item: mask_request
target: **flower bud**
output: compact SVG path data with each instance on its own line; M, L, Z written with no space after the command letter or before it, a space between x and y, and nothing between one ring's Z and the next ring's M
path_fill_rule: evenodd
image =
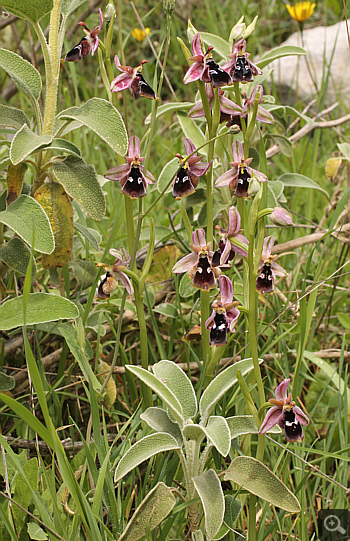
M167 13L171 14L172 12L175 8L175 0L163 0L163 8Z
M190 20L188 21L187 36L189 41L191 44L193 40L195 35L198 33L196 29L193 25L191 21Z
M270 215L270 218L273 223L278 226L289 226L293 225L292 217L291 216L288 211L281 207L275 207Z
M107 5L104 14L104 20L108 22L110 22L111 21L116 10L114 5L113 2L110 1Z
M260 183L256 177L252 177L249 183L249 186L247 191L249 196L255 196L258 192L260 188Z

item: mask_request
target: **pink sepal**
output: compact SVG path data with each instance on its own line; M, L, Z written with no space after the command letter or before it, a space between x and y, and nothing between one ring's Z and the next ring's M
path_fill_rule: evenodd
M266 175L259 171L252 168L249 168L251 171L252 176L254 176L261 182L265 182L269 179L268 178ZM245 162L247 165L248 159ZM249 160L251 160L250 157Z
M173 274L174 273L182 273L187 272L195 266L198 261L198 255L194 253L190 253L181 259L176 263L172 269Z
M128 276L122 272L117 272L118 278L122 283L130 295L133 295L134 292L133 287L130 280Z
M242 108L232 101L224 96L222 96L218 99L220 99L220 110L225 113L230 115L234 114L243 113Z
M140 157L140 141L138 137L137 136L133 136L129 138L128 151L128 156L134 160L136 156L137 157Z
M228 234L233 236L237 234L240 229L241 225L241 218L239 213L236 207L232 206L229 210L229 227Z
M197 62L195 62L195 63L191 65L185 75L183 80L185 84L189 84L187 83L193 82L200 79L202 75L203 71L203 65Z
M285 403L288 397L288 393L287 389L290 382L290 379L286 379L280 383L275 390L275 396L277 400L281 400Z
M190 167L190 171L199 177L203 176L208 170L211 164L211 162L209 163L200 163L193 165Z
M104 177L110 180L115 181L120 181L122 177L123 177L130 171L130 167L127 163L118 166L107 171L104 175Z
M265 261L266 260L270 257L275 241L274 237L270 236L264 238L262 255L261 259Z
M240 314L239 310L235 307L226 312L226 317L230 332L234 332L236 323Z
M188 113L188 116L191 118L199 118L205 116L205 113L202 101L199 101L192 107Z
M132 81L132 76L125 72L124 72L118 76L112 81L111 86L111 91L114 92L118 92L131 87Z
M147 184L154 184L155 182L155 178L147 169L147 172L144 172L143 170L143 174L146 180Z
M279 419L283 414L282 410L278 407L277 406L273 406L273 407L269 409L259 430L259 434L261 434L265 433L278 423Z
M185 137L184 139L183 137L183 142L186 154L187 156L196 150L196 146L194 144L189 138ZM196 155L197 154L193 155L196 156Z
M215 181L215 186L218 187L229 185L231 181L236 179L237 175L237 170L231 169L227 171L222 175Z
M199 32L195 34L195 35L192 42L192 49L193 55L203 56L202 48L201 46L201 42L200 33Z
M204 229L201 228L196 230L192 233L192 242L194 246L198 247L203 248L207 246L206 243L205 233Z
M231 304L233 300L233 286L231 281L227 276L223 275L222 274L219 278L219 285L221 296L221 301L223 305L227 304Z
M306 425L309 423L309 419L308 418L302 410L298 406L294 406L293 408L293 412L295 413L296 420L302 425Z
M240 163L243 158L244 160L244 153L243 144L239 141L234 141L234 142L231 149L234 160L234 162L236 162Z
M216 313L216 312L217 311L213 310L211 315L206 321L205 325L207 329L209 329L213 326L214 320Z

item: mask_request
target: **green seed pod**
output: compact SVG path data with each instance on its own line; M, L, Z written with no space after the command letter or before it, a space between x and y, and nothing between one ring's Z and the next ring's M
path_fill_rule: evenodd
M22 188L25 174L28 167L26 163L23 162L16 165L10 164L8 168L6 181L7 183L7 187L6 206L8 206L21 195Z
M54 236L55 242L55 249L50 255L43 254L42 259L43 267L49 269L59 267L64 267L68 262L70 258L72 250L74 230L73 221L73 209L71 201L64 189L62 185L56 182L44 183L35 193L33 198L40 204L48 215Z

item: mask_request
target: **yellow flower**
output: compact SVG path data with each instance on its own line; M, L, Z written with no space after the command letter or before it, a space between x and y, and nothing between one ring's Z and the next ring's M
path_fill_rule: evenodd
M310 17L313 13L317 3L312 3L309 1L301 1L303 2L298 2L293 6L286 4L287 9L292 18L293 18L299 22L302 23Z
M134 37L137 41L141 42L146 38L146 34L148 34L148 36L151 32L149 27L146 27L145 29L145 33L142 29L136 28L135 27L131 33L132 37Z

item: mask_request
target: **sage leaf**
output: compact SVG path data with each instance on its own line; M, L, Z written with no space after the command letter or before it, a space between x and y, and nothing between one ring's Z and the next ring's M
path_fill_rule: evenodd
M33 239L33 228L34 230L34 249L42 253L49 254L53 252L55 246L53 234L49 220L43 208L31 197L23 194L10 204L6 210L0 212L0 221L12 229L26 242L31 246Z
M205 518L205 527L208 539L212 540L218 532L222 524L224 518L225 506L224 496L219 478L213 469L211 469L198 476L192 478L193 482L201 500L203 506Z
M12 141L10 149L10 158L12 163L16 165L23 161L30 155L36 152L38 152L46 148L52 142L52 137L48 135L38 135L31 131L27 124L24 124L20 130L16 133Z
M40 292L29 294L28 303L26 313L26 324L30 325L65 319L76 319L79 315L78 309L73 302L65 298L58 296ZM0 307L0 330L7 330L24 325L23 314L23 296L19 296L3 303Z
M0 107L0 125L7 127L12 127L16 129L20 129L24 124L30 125L30 122L26 114L21 110L13 107L9 107L1 104Z
M179 444L171 435L158 432L158 433L147 436L135 443L122 457L117 466L115 473L114 481L117 482L137 466L154 455L164 451L179 449Z
M32 1L24 0L2 0L1 4L3 8L4 8L18 17L29 20L34 23L39 21L43 16L50 12L53 8L53 0L30 0Z
M329 196L327 191L320 187L316 182L309 178L301 174L293 173L286 173L280 176L278 180L282 182L285 186L292 187L310 188L315 189L323 193L329 200Z
M193 418L197 412L197 399L191 382L183 370L174 362L166 360L162 360L153 365L153 371L157 378L159 378L171 391L176 397L181 405L184 419Z
M276 59L281 58L287 56L298 55L296 56L306 55L306 51L302 47L290 45L286 45L277 47L263 54L259 61L255 63L262 69L267 65Z
M178 424L172 421L167 413L164 409L157 407L149 407L145 412L140 415L141 419L147 423L154 431L170 434L177 442L181 448L183 444L183 440L180 428L179 428Z
M53 172L57 181L63 185L66 191L90 216L96 220L101 220L105 214L106 202L94 168L92 165L88 165L80 158L76 156L68 156L64 161L53 164Z
M263 499L280 508L293 513L300 512L300 505L298 499L270 469L257 459L247 456L237 456L231 463L223 479L232 481L250 492Z
M96 250L99 250L99 245L100 245L102 241L102 237L98 231L96 231L92 228L86 227L79 223L75 222L74 224L74 228L82 234L91 244Z
M229 427L224 417L220 416L211 416L205 429L209 438L213 443L213 444L220 454L225 457L228 455L231 445L231 436L230 432Z
M0 248L0 259L5 263L11 268L22 275L26 274L28 265L31 257L32 257L32 277L34 277L36 273L36 263L27 244L20 238L14 237L5 244Z
M227 56L231 53L230 47L228 42L222 38L216 35L209 33L205 32L201 32L200 35L202 41L207 45L213 46L216 54L217 52L222 58L226 60Z
M33 65L14 52L0 48L0 67L4 69L12 79L17 88L36 101L40 95L42 86L40 73ZM20 0L12 0L14 4L20 3ZM22 0L24 4L30 5L30 3ZM2 1L2 5L5 9L6 7Z
M182 111L186 111L188 110L196 104L189 102L171 102L159 106L157 110L156 117L157 118L169 112L178 111L178 110ZM150 114L146 117L145 121L145 125L150 124L151 118L151 114Z
M241 435L250 434L258 434L259 430L254 419L252 415L241 415L237 416L225 418L230 430L230 434L231 440ZM267 433L281 433L282 431L278 425L273 426Z
M15 388L16 383L15 379L11 376L6 374L0 368L0 392L3 392L11 390Z
M170 193L172 190L172 182L171 182L174 178L179 168L179 162L178 158L174 158L164 166L159 176L157 184L157 189L161 194L165 189L165 193Z

